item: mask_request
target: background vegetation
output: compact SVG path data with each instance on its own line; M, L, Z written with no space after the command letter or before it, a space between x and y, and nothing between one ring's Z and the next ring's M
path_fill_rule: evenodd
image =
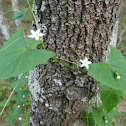
M123 0L122 4L121 5L120 21L119 25L118 36L118 41L120 44L119 43L118 47L126 58L126 0ZM8 29L11 37L12 33L16 32L16 26L14 20L10 17L12 17L14 13L13 13L11 0L2 0L2 5L4 13L5 18L6 17L8 25ZM4 81L0 81L0 110L1 112L3 105L4 107L5 102L9 95L12 90L11 83L17 78L11 78L11 79ZM120 110L119 108L120 115L116 117L116 118L118 122L119 126L126 126L126 100L123 100L120 105ZM6 117L8 116L12 109L12 107L15 103L15 98L17 95L17 93L14 93L13 97L5 110L3 116L0 120L0 126L11 126L5 120ZM30 34L29 28L30 29L32 29L32 18L27 18L23 20L22 21L22 25L24 28L25 32L27 35ZM26 4L26 0L19 0L19 10L21 10L25 8L28 8L28 5ZM29 108L30 104L28 98L28 104L25 105L24 109L29 110ZM4 44L2 43L6 40L4 40L1 34L0 35L0 44ZM31 1L32 3L32 0ZM22 116L23 118L23 115ZM25 119L25 116L24 117ZM20 121L19 122L20 124Z

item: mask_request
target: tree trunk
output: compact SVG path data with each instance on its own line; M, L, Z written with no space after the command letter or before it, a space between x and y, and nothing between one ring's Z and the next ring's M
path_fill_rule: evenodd
M18 13L19 9L18 11L18 1L20 0L11 0L12 2L12 8L14 12L14 14ZM16 27L17 31L21 26L21 20L15 20Z
M4 16L3 17L4 14L2 9L1 0L0 1L0 32L4 37L5 40L8 40L10 37L9 32L7 26L6 20Z
M115 44L116 40L112 39L117 35L117 25L119 10L120 0L41 0L34 0L33 9L42 32L46 34L44 37L44 41L47 50L54 51L57 57L69 60L73 62L79 63L79 59L71 47L73 47L82 58L88 57L87 58L94 63L102 62L106 62L109 54L109 49L110 43ZM29 80L29 88L31 92L32 96L32 110L33 114L30 119L30 126L81 126L80 122L78 121L84 108L88 106L89 99L91 99L96 93L97 87L97 83L91 77L87 76L87 72L81 72L73 70L61 65L53 60L49 60L49 65L40 65L36 67L33 71L30 71ZM48 66L48 70L45 75L41 78L39 82L36 81L46 69ZM33 28L36 29L35 23L33 20ZM72 64L68 64L74 67ZM110 41L113 40L113 42Z

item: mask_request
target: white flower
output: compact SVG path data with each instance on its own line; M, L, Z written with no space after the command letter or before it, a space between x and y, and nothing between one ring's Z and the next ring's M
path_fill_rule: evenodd
M40 39L38 38L45 35L41 33L40 34L40 29L39 29L35 32L34 30L30 30L32 34L33 35L30 35L27 37L34 38L38 41Z
M122 77L118 76L115 78L119 79Z
M105 120L105 123L108 123L108 120Z
M18 118L21 122L22 118L21 117Z
M16 106L19 108L20 108L20 105Z
M89 64L93 63L90 61L89 62L87 58L83 59L85 60L80 60L81 64L82 63L80 67L84 67L84 66L88 69L89 68Z
M25 95L22 96L25 97Z

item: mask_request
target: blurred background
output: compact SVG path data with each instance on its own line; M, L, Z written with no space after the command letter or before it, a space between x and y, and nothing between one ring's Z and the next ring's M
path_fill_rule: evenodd
M28 29L32 29L32 17L26 18L22 20L13 20L11 17L16 13L24 9L24 8L28 8L28 6L26 2L26 0L18 0L18 3L13 0L0 0L0 48L2 47L3 43L7 41L13 33L17 31L20 27L23 27L25 31L25 34L28 35L30 34L30 30ZM120 21L118 31L118 41L117 47L122 53L125 57L126 59L126 0L123 0L121 5L120 12ZM9 84L15 80L15 78L10 78L12 79L1 81L0 82L0 111L1 111L9 95L12 90L11 84ZM119 126L126 126L126 100L122 100L122 102L120 103L118 111L119 111L119 115L115 117L117 122ZM13 106L15 102L15 98L17 95L18 94L14 93L13 97L7 106L7 107L4 112L3 116L0 120L0 126L12 126L5 121L5 119L11 111ZM25 107L25 109L29 109L30 107L30 105L28 103ZM30 12L29 9L27 14L30 15ZM32 5L32 0L30 2Z

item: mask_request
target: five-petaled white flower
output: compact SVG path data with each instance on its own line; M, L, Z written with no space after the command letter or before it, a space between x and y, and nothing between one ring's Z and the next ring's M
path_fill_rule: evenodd
M82 63L80 67L84 67L84 66L88 69L89 68L89 64L93 63L90 61L89 62L87 58L83 59L85 60L80 60L81 64Z
M34 30L30 30L32 34L33 35L30 35L27 37L34 38L38 41L40 39L38 38L45 35L41 33L40 34L40 29L39 29L35 32Z

